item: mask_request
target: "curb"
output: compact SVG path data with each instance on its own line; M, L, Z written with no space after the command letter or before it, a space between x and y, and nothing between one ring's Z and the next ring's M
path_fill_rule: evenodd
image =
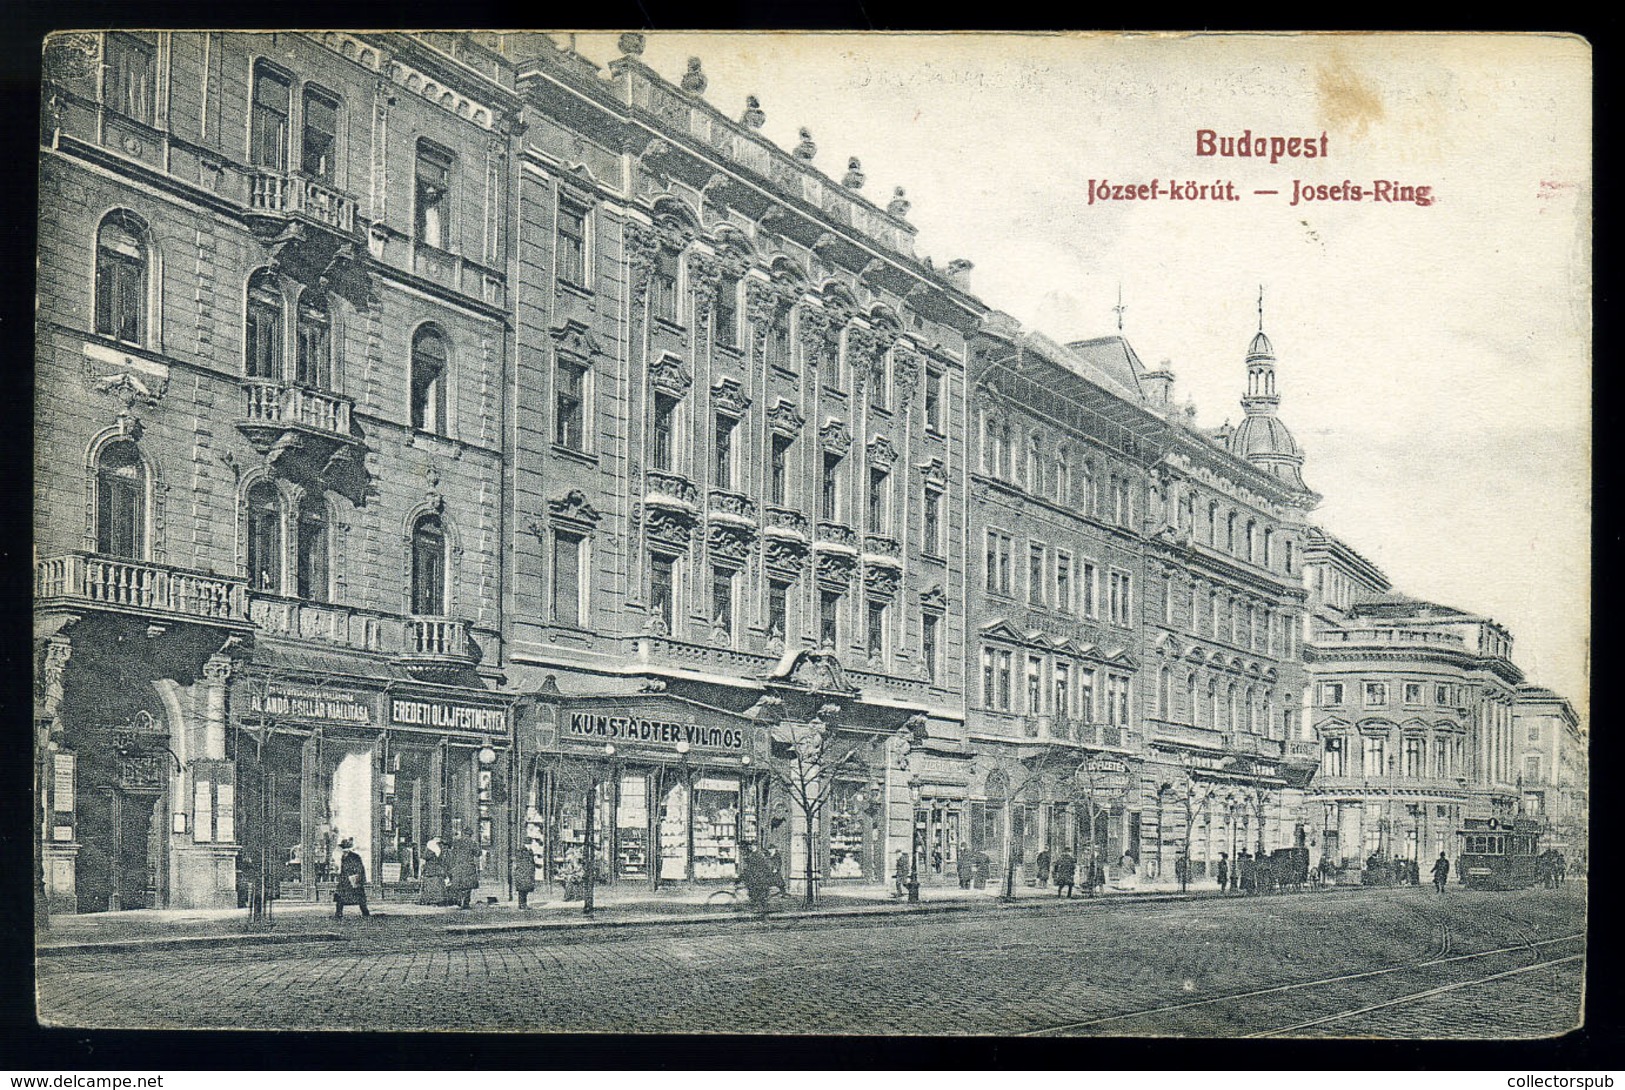
M329 932L311 932L247 933L214 935L146 938L74 943L43 944L36 946L36 956L44 956L131 951L166 948L199 949L224 946L286 944L309 942L329 942L348 941L350 936Z

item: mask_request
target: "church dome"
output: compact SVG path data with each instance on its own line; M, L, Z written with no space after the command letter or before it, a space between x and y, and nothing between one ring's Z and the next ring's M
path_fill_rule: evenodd
M1230 453L1248 461L1295 487L1305 488L1300 471L1305 456L1301 448L1284 423L1273 415L1247 414L1228 437L1226 445Z

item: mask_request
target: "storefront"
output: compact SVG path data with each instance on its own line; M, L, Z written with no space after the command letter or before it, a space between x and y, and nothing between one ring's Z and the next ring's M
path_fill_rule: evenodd
M637 883L656 888L668 882L734 882L740 877L745 846L778 841L781 853L788 857L788 821L769 831L763 824L775 796L762 763L765 752L765 730L751 720L676 698L636 695L623 698L582 698L538 705L535 746L524 754L525 839L540 881L555 881L592 861L597 882Z
M244 869L252 873L265 858L276 894L284 898L325 899L335 885L342 842L348 838L367 865L371 883L383 896L416 894L428 843L437 838L444 844L466 833L478 846L481 884L505 884L508 849L509 711L489 695L393 683L376 688L325 680L320 684L285 681L250 674L241 680L234 702L234 745L239 769Z

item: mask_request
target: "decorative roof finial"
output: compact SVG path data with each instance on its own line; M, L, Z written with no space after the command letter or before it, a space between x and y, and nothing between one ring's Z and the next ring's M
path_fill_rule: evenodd
M1258 306L1258 332L1263 333L1262 321L1264 288L1261 283L1259 287Z
M861 168L861 164L858 158L854 157L849 159L848 170L842 181L844 187L855 190L861 189L865 180L865 176Z
M642 33L628 32L620 35L618 41L618 49L622 55L632 57L640 56L644 51L646 40Z
M761 109L757 95L747 95L746 108L742 117L742 122L750 128L761 129L765 123L765 112Z
M689 57L687 63L687 70L680 82L680 86L683 91L696 96L704 93L708 84L708 80L701 70L701 60L697 57Z
M794 151L795 157L805 161L811 161L817 153L817 146L813 141L809 130L804 127L799 130L800 142Z
M906 199L904 188L899 186L894 189L894 195L887 207L888 213L897 218L905 218L911 207L911 203Z
M1121 282L1119 282L1118 289L1118 300L1116 305L1111 309L1116 313L1117 321L1117 328L1120 334L1123 329L1123 315L1126 310L1126 306L1122 303L1122 289Z

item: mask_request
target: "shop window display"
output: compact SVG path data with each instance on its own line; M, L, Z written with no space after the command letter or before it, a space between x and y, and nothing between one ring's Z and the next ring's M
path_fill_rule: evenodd
M832 791L830 807L830 847L829 876L833 879L854 879L871 878L872 866L867 865L870 816L868 812L868 798L863 784L837 782Z
M662 799L659 828L660 856L660 879L665 880L682 880L687 878L689 797L687 785L679 780L669 784Z
M384 777L383 848L377 880L382 883L415 881L420 877L425 845L434 836L432 792L433 750L426 748L400 748L389 754Z
M723 879L738 877L740 796L739 781L731 779L707 779L696 781L693 802L693 853L694 875L695 879Z
M618 875L627 878L646 878L649 873L649 831L648 776L641 775L626 775L621 778L616 810L617 855L616 866Z

